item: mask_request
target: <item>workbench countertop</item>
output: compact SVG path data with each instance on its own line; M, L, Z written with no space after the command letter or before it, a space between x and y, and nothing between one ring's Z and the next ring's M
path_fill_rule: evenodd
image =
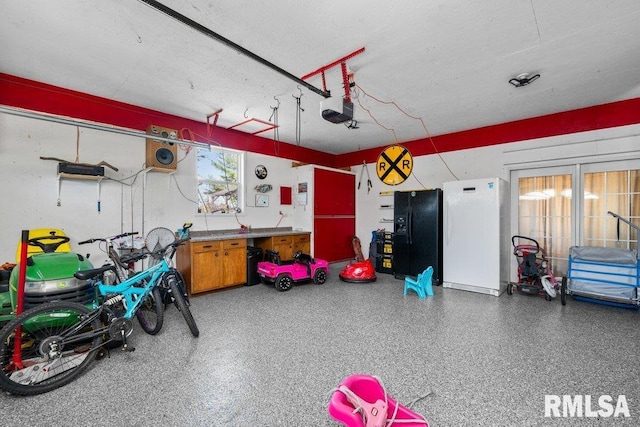
M268 237L307 234L311 234L311 231L294 230L290 227L280 227L276 228L260 228L250 229L240 233L240 229L225 230L191 231L190 232L191 241L196 242L207 241L211 241L243 238L248 239Z

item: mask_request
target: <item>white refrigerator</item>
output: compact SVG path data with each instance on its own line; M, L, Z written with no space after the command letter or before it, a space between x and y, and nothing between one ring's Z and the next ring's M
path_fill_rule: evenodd
M510 245L509 231L510 227L508 183L498 177L494 178L446 182L443 187L443 287L488 294L498 296L505 290L509 279L509 267Z

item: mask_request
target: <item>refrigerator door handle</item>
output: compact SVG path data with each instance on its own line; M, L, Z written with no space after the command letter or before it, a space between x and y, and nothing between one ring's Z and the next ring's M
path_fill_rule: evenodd
M450 213L451 209L450 209L448 200L445 200L444 205L445 218L444 223L446 226L444 232L444 239L446 243L449 243L450 232L452 220L451 214Z
M412 225L413 221L413 210L411 206L409 206L407 213L407 242L408 244L412 244L412 233L413 229Z

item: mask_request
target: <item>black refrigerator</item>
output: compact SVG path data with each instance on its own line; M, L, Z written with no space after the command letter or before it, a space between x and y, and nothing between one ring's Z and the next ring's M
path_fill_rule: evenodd
M433 283L441 286L443 277L442 270L442 257L443 243L442 239L443 219L443 194L441 189L431 189L433 190L409 191L395 191L394 196L394 224L393 247L393 273L396 278L402 279L406 276L416 276L429 266L433 266Z

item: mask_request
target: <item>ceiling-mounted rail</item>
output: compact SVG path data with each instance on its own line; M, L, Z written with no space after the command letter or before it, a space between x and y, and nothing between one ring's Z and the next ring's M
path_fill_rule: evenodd
M237 44L206 27L196 22L172 9L157 1L153 0L138 0L197 31L224 44L266 66L314 92L326 98L331 96L328 91L324 91L310 84L272 63Z

